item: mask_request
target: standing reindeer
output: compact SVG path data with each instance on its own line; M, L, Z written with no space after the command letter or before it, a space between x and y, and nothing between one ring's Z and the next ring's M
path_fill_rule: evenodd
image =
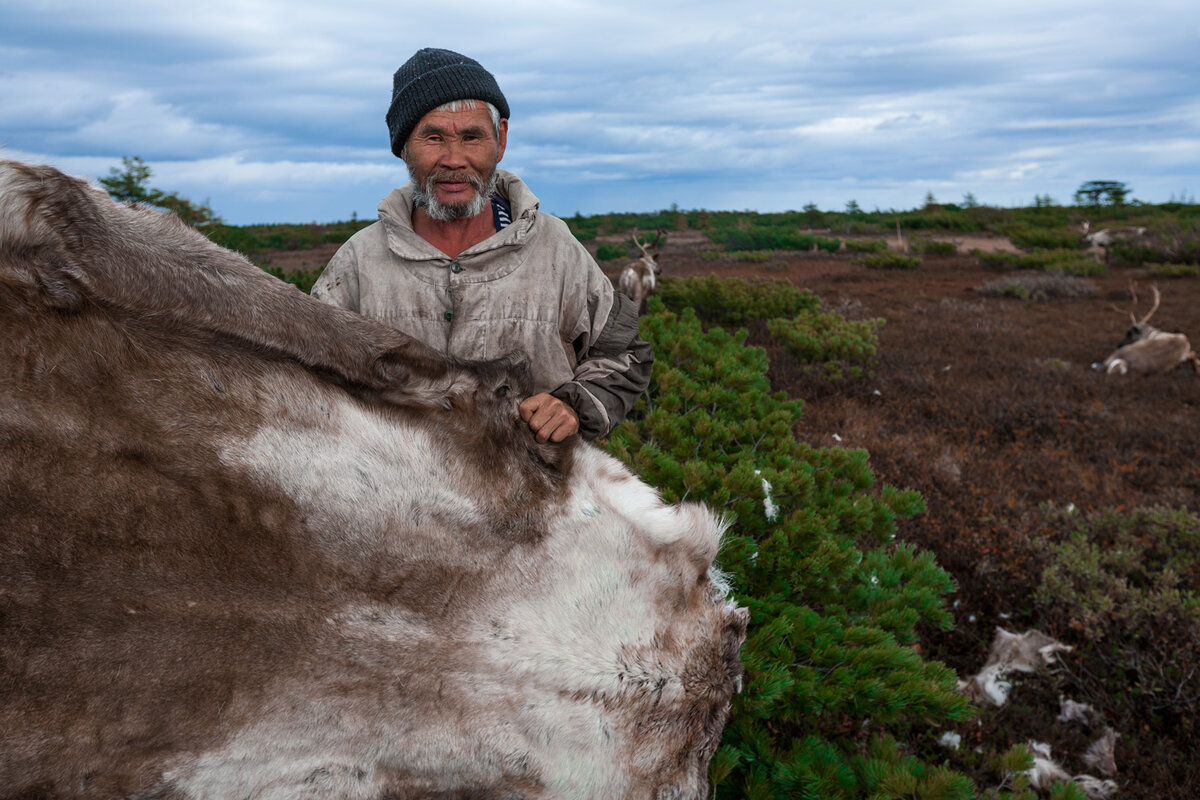
M618 285L621 292L634 301L640 314L646 299L656 288L656 276L661 274L661 268L656 261L664 234L661 230L653 243L654 248L651 253L647 243L640 242L635 230L633 238L634 243L642 253L641 258L626 265L619 275Z
M1185 361L1190 361L1193 369L1200 373L1200 360L1184 334L1163 332L1147 323L1160 305L1161 295L1156 284L1152 288L1154 296L1153 307L1139 321L1133 311L1129 312L1132 325L1113 353L1100 363L1093 364L1093 368L1109 374L1126 374L1130 372L1141 374L1151 374L1165 372ZM1134 308L1137 304L1136 287L1131 287Z
M1097 262L1103 261L1107 262L1108 254L1108 247L1115 242L1143 237L1148 229L1142 226L1134 226L1102 229L1094 233L1090 232L1090 221L1083 221L1081 225L1081 239L1087 242L1090 246L1090 250ZM1103 252L1103 259L1100 258Z

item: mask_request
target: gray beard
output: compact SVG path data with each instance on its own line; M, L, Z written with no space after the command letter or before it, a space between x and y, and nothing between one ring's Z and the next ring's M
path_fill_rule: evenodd
M435 170L427 176L424 185L420 184L411 166L408 166L410 177L415 187L414 202L419 207L423 207L428 215L436 221L445 222L471 218L482 212L488 205L490 196L495 192L498 176L496 170L492 169L486 184L477 176L473 174L459 175ZM444 204L437 200L434 189L436 182L451 175L460 180L465 180L475 188L475 195L467 202L455 204Z

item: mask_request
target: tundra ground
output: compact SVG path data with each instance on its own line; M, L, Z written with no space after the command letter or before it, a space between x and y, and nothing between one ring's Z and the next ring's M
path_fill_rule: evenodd
M866 449L879 482L921 490L928 504L925 514L902 523L900 536L934 553L959 584L951 599L957 625L948 633L930 632L923 643L927 654L966 676L981 667L997 624L1018 632L1034 624L1031 597L1039 578L1037 538L1064 534L1072 510L1127 509L1159 505L1197 509L1200 498L1200 376L1187 367L1148 377L1103 375L1090 367L1110 352L1129 326L1130 284L1136 282L1140 315L1150 308L1150 285L1157 281L1164 298L1152 321L1162 330L1183 332L1200 345L1200 278L1158 279L1141 269L1115 269L1088 279L1095 291L1090 296L1039 301L981 293L984 284L1018 274L981 268L972 255L927 256L916 270L869 270L847 255L787 254L760 264L700 257L704 243L677 236L660 254L664 277L701 276L783 278L820 296L823 308L856 319L881 317L878 369L872 379L838 385L808 376L760 330L751 330L750 342L769 346L772 386L806 402L796 435L813 445ZM1165 730L1144 729L1141 719L1108 719L1121 735L1116 751L1121 798L1193 797L1200 780L1200 754L1193 720L1176 720ZM1009 708L983 715L975 735L999 749L1032 738L1052 743L1055 754L1076 748L1078 735L1053 724L1059 709L1054 681L1033 677L1015 691ZM963 243L963 248L1010 249L1002 239ZM1072 631L1050 631L1068 641Z
M1152 322L1162 330L1183 332L1200 346L1200 278L1158 279L1143 269L1115 269L1088 279L1094 291L1088 296L1040 301L981 293L984 284L1019 274L982 268L968 250L1014 250L1005 238L990 236L961 241L959 256L927 256L916 270L869 270L847 254L785 253L761 263L738 261L731 253L712 259L713 246L698 230L670 234L659 258L664 278L701 276L783 278L820 296L823 308L853 319L881 317L878 369L870 380L834 384L809 376L761 330L751 326L750 343L769 347L772 386L806 402L796 435L812 445L866 449L878 482L920 490L926 499L926 513L901 523L900 536L933 553L959 584L950 600L957 624L950 632L929 631L922 644L927 655L968 676L982 666L996 625L1019 631L1036 624L1030 599L1039 579L1038 540L1063 534L1072 512L1157 506L1200 508L1200 376L1185 367L1153 377L1106 376L1090 369L1111 351L1129 325L1130 282L1138 284L1139 315L1149 309L1151 283L1157 282L1164 298ZM1176 719L1161 729L1129 716L1106 719L1120 734L1116 749L1120 798L1193 798L1200 783L1200 747L1196 719ZM1018 686L1005 710L982 713L973 738L997 751L1030 738L1050 742L1056 755L1079 749L1079 733L1053 724L1059 709L1055 680L1037 675ZM270 255L270 262L287 270L321 268L337 246ZM602 264L614 280L624 262ZM1072 631L1048 631L1069 642ZM1083 698L1102 706L1103 698Z

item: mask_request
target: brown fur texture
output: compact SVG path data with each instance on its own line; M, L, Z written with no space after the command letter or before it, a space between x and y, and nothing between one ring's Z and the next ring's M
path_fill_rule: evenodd
M160 212L122 205L50 168L0 161L0 798L394 798L705 797L707 769L741 676L738 654L747 620L709 575L721 527L698 505L669 507L613 459L580 442L538 446L515 412L526 387L519 358L486 365L453 364L394 330L310 299Z

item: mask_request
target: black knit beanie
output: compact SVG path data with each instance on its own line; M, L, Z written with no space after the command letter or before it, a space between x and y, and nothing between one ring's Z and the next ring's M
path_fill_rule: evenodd
M413 128L426 113L446 103L456 100L476 99L491 102L498 110L501 118L509 118L509 107L493 76L475 60L449 50L432 48L425 48L418 51L395 72L392 100L386 116L390 136L392 153L399 157Z

